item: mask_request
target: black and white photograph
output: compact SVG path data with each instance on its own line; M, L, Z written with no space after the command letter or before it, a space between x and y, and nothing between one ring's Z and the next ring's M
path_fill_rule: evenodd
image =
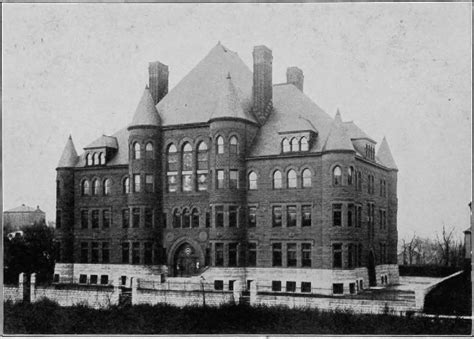
M2 5L3 315L3 335L228 335L235 336L312 335L380 335L470 336L472 331L472 192L472 6L471 2L347 3L9 3Z

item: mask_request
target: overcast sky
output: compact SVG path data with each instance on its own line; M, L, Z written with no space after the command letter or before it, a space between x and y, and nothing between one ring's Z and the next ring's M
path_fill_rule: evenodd
M170 89L199 62L218 41L238 54L251 69L253 45L265 44L273 50L273 83L285 82L285 71L288 66L299 66L305 74L304 92L333 117L338 107L344 121L353 120L379 143L386 136L399 169L398 182L398 226L400 238L415 233L430 237L444 225L455 227L460 232L468 227L471 195L471 3L365 4L340 4L208 4L204 5L188 4L3 4L3 122L4 210L24 203L31 206L40 205L50 221L55 219L55 169L69 134L71 133L78 152L101 134L111 134L129 123L147 80L148 61L158 60L170 66Z

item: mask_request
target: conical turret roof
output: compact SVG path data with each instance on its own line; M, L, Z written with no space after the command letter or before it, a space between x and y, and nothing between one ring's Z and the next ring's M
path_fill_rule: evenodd
M333 122L328 136L324 147L324 151L343 150L349 150L354 151L354 148L350 139L346 132L345 128L342 121L341 115L338 109Z
M378 150L376 156L381 163L385 166L389 168L398 170L397 166L394 160L387 141L385 137L384 137Z
M148 87L146 87L141 98L137 107L131 124L129 127L136 126L160 126L161 120L156 109L154 104L153 99L149 90Z
M74 145L72 139L71 134L68 139L57 167L74 167L78 159L78 156Z

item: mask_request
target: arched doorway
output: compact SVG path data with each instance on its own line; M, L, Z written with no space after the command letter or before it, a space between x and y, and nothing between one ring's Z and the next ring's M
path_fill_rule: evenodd
M200 265L199 260L199 256L193 246L186 242L179 246L175 253L173 263L174 276L191 276L198 273Z
M369 252L368 263L368 268L369 282L369 286L376 286L377 282L376 281L375 262L375 258L373 252L371 251Z

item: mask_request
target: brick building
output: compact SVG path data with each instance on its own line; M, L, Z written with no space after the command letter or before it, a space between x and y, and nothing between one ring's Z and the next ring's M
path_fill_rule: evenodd
M376 153L376 142L353 122L344 122L338 111L333 119L303 93L304 77L301 69L294 67L287 68L287 83L277 84L272 83L272 50L262 45L253 49L253 73L238 55L218 43L201 62L168 93L168 66L158 62L149 63L149 82L127 127L110 136L102 136L84 148L84 152L78 156L70 137L57 168L57 240L60 246L60 263L55 266L60 279L86 282L88 274L107 276L107 281L126 284L127 277L151 277L164 271L165 277L184 276L223 280L230 289L235 280L256 282L273 290L327 293L353 293L369 285L398 282L397 251L397 169L386 140L382 141Z
M21 226L30 226L36 223L45 222L45 212L41 210L38 205L36 208L28 206L22 203L22 205L9 210L3 212L3 223L5 228L12 231L20 230Z

